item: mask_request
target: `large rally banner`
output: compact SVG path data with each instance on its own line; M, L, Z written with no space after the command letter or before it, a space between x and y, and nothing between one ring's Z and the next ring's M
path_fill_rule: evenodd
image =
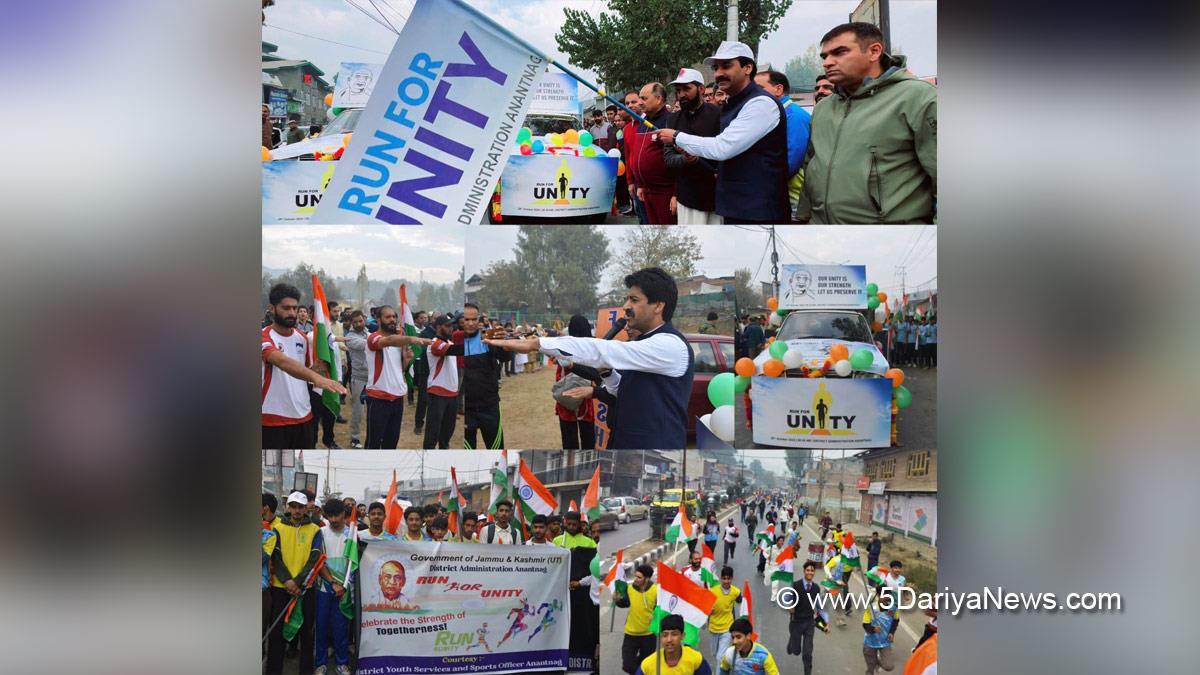
M501 209L502 215L568 217L610 212L612 207L619 160L612 157L570 157L542 154L525 156L513 155L503 175Z
M787 309L866 309L867 303L865 265L819 265L785 264L781 266L781 285L778 298L779 307Z
M546 73L539 82L531 106L531 112L542 113L556 113L577 116L581 114L580 98L578 92L578 84L575 79L564 73Z
M570 622L569 594L570 552L557 547L497 546L439 542L371 541L362 554L360 569L360 642L357 671L358 675L471 673L520 673L567 669Z
M522 124L533 93L545 67L545 58L477 11L458 0L417 0L383 69L328 190L310 222L317 224L416 224L442 222L479 223L510 154L510 146Z
M892 381L886 378L854 379L808 378L776 378L756 375L752 380L752 413L753 439L756 443L793 448L863 448L888 447L890 443Z
M262 163L262 224L300 224L309 222L331 179L339 162L297 161L277 161Z

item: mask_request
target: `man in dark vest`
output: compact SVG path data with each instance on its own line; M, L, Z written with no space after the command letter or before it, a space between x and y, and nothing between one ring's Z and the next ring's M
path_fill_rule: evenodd
M694 373L692 351L683 335L670 324L678 297L675 281L661 268L640 269L624 278L628 293L624 308L629 327L637 333L637 337L627 342L578 337L548 337L525 340L488 340L487 344L518 352L540 351L559 360L611 371L602 378L604 389L615 396L619 421L608 444L608 449L677 449L687 447L687 409Z
M666 128L655 132L660 142L675 146L691 155L719 162L716 187L716 210L727 224L750 223L786 223L791 221L787 189L788 170L786 114L778 101L754 82L757 70L752 51L743 43L724 41L715 54L704 61L715 69L717 85L729 96L721 109L720 134L710 139Z
M716 174L715 164L684 152L673 146L664 146L663 156L667 167L676 172L677 224L688 225L721 224L721 220L715 211L715 196ZM675 117L674 127L676 131L704 137L715 137L720 131L721 110L714 104L705 102L702 97L704 81L699 72L693 69L683 68L676 79L669 84L674 87L680 110Z

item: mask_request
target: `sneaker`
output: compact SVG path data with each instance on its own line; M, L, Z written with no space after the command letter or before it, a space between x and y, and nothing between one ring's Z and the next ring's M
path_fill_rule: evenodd
M351 673L348 665L338 665L336 668L337 675L350 675Z
M313 671L313 675L326 675L327 671L327 665L321 665L315 667Z
M351 448L354 449L362 449L362 445L360 441L357 439L352 439L351 442Z

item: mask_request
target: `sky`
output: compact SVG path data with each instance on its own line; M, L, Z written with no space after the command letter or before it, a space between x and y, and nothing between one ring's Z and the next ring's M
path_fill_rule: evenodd
M266 9L267 25L262 28L263 40L278 45L277 55L286 58L308 59L323 70L330 84L342 61L383 63L395 42L397 35L369 18L345 0L286 0ZM553 57L567 62L566 55L558 50L554 38L563 20L563 8L570 7L597 16L608 7L604 0L472 0L474 5L503 25ZM781 68L790 59L801 54L830 28L846 21L859 0L795 0L775 31L760 44L759 61ZM909 65L918 76L937 75L936 0L892 0L891 7L893 41L909 56ZM373 0L377 6L394 8L398 13L387 11L400 29L415 0ZM353 0L354 4L370 9L372 0ZM595 73L580 68L581 75L595 81Z
M413 226L263 226L262 231L262 264L270 268L289 269L301 262L308 262L334 276L357 277L360 267L365 263L370 279L385 279L404 278L415 281L423 270L425 280L436 283L452 283L457 279L464 260L464 226L457 224Z
M867 265L867 277L889 295L900 292L901 285L897 265L903 263L906 268L905 286L908 290L936 288L937 264L937 235L935 226L781 226L776 228L780 263L841 264ZM731 276L736 269L747 268L758 272L754 281L770 281L769 253L764 259L770 237L762 228L722 226L692 226L700 241L703 257L697 264L699 273L709 277ZM518 230L518 226L482 226L472 229L466 264L467 277L486 269L493 261L513 259ZM603 229L610 239L610 250L614 258L621 256L621 233L636 226L605 225ZM610 281L611 270L606 270L603 282Z
M334 451L328 459L333 477L332 491L361 500L364 489L378 490L385 494L390 484L392 468L396 470L397 479L401 481L421 477L421 459L423 454L425 474L432 487L434 478L442 485L448 485L449 468L454 465L460 485L486 480L493 463L499 461L501 451L481 450L442 450L430 451L407 450L360 452ZM318 493L324 493L326 484L326 457L331 453L323 450L304 450L304 471L318 474ZM515 466L520 455L519 451L509 451L510 466Z

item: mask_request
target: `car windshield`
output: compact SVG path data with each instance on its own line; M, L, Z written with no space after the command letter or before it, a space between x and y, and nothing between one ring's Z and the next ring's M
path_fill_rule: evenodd
M602 505L608 507L613 508L617 508L620 504L619 500L611 498L609 499L605 499L602 503Z
M534 137L542 136L552 133L563 133L572 128L578 128L578 122L568 117L556 117L528 115L525 121L525 126L529 127Z
M780 329L778 339L786 341L796 339L826 338L868 343L872 342L872 337L865 319L862 315L851 312L816 312L802 311L789 314Z
M323 129L321 135L327 135L353 132L363 109L347 109L339 115L327 125Z

